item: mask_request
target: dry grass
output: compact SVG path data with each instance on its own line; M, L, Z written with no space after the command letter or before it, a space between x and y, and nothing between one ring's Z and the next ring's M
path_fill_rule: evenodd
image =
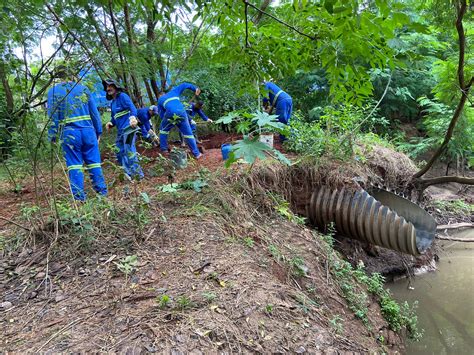
M4 332L1 348L5 351L36 351L173 352L209 353L222 352L293 352L348 351L363 352L378 351L380 347L376 340L379 334L392 341L386 345L397 350L401 340L389 332L375 302L371 304L370 320L373 327L370 331L353 314L342 297L328 265L324 243L316 233L275 213L275 201L268 194L269 190L293 192L285 197L294 201L318 182L331 180L336 184L354 183L343 168L324 171L303 166L287 168L264 165L250 172L235 172L209 182L211 187L202 194L186 191L174 198L156 193L155 186L141 185L153 200L152 220L142 231L143 238L137 238L138 232L121 226L121 234L111 229L102 235L98 247L81 256L66 260L56 254L46 261L44 245L37 245L5 260L1 265L9 276L2 282L2 293L14 304L1 321ZM120 272L116 264L132 253L139 261L128 277ZM335 329L331 322L340 318L343 325L341 329ZM164 296L170 297L166 304L160 303ZM304 274L294 266L304 266ZM44 274L46 265L48 269L46 283Z

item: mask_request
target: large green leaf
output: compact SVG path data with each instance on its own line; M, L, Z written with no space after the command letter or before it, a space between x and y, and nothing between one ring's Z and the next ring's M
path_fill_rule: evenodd
M289 166L290 164L291 166L291 162L286 156L276 149L272 149L272 153L274 154L276 159L280 161L282 163Z
M216 121L214 122L217 124L221 124L219 123L225 124L229 124L236 120L235 119L239 117L239 113L235 112L230 112Z
M259 136L252 138L245 138L239 141L234 145L232 147L232 152L236 160L237 159L242 158L246 162L251 164L254 163L257 158L263 159L267 158L265 152L271 150L269 146L259 141Z
M272 130L270 129L282 130L286 127L285 126L284 124L278 121L278 115L269 115L268 113L264 112L258 112L253 115L252 122L253 122L257 124L261 130Z

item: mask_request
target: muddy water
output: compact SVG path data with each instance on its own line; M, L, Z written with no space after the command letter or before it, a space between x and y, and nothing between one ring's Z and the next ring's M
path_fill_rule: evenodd
M419 327L424 329L424 336L420 342L408 342L407 354L474 354L474 242L466 243L445 241L442 245L444 250L439 253L440 259L437 265L437 271L416 276L411 282L407 279L400 280L388 286L397 300L413 302L418 299L419 305L417 310ZM454 236L474 238L474 229L457 232Z

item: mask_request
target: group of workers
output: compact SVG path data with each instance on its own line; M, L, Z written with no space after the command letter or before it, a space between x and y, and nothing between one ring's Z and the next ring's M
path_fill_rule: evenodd
M126 175L131 179L141 179L144 175L139 163L135 142L138 130L142 132L143 137L159 144L161 152L166 155L168 151L168 135L173 127L178 127L183 142L186 142L195 159L202 159L202 154L197 147L196 124L193 118L198 114L204 121L213 122L202 111L202 102L192 102L187 109L179 98L185 90L190 90L197 98L202 91L196 86L189 83L182 83L160 96L156 105L144 108L137 109L123 87L114 80L103 80L103 84L107 99L110 100L111 120L105 124L106 129L117 128L116 146L117 160ZM57 70L56 76L64 81L49 89L47 101L48 114L51 119L51 124L48 134L50 141L54 143L60 139L66 163L71 191L75 199L83 201L87 198L84 189L84 169L88 170L94 190L101 195L107 195L107 187L101 167L99 144L102 128L101 119L95 102L88 88L76 81L65 67ZM273 83L268 82L264 85L270 96L263 99L265 111L270 114L274 108L280 122L288 124L292 110L292 101L290 96ZM161 120L158 138L152 127L151 120L153 116L159 116Z

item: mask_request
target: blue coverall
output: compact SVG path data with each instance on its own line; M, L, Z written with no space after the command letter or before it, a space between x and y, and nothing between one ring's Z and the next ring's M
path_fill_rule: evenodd
M192 153L195 157L199 157L201 154L198 149L193 133L191 129L186 111L180 100L180 96L184 90L188 89L194 92L198 88L194 85L189 83L182 83L174 88L166 94L160 97L158 101L158 108L160 116L162 119L160 127L160 147L161 151L166 152L168 151L168 136L171 129L176 125L185 139Z
M135 144L136 138L136 130L131 127L129 120L130 116L137 116L137 110L130 98L125 92L118 92L116 97L111 101L111 123L117 127L117 134L116 145L119 151L117 153L117 159L127 175L132 178L143 178L143 172L138 162L138 158Z
M201 117L203 121L208 121L209 119L206 115L202 110L203 109L198 109L195 107L195 103L191 103L189 107L188 107L186 111L189 118L189 121L191 129L193 133L193 135L196 135L196 130L197 128L196 123L194 120L195 115L197 114Z
M291 117L292 111L292 100L291 96L278 87L276 84L270 82L266 82L264 88L269 91L269 97L270 105L275 108L275 113L278 117L279 122L283 123L287 125ZM280 135L280 140L285 140L284 136Z
M142 108L137 110L137 118L140 122L141 126L141 132L143 137L145 138L149 138L150 136L149 132L152 127L151 124L151 116L149 112L149 108Z
M100 116L93 98L90 92L85 86L71 82L63 82L50 89L47 96L48 114L52 121L48 134L50 141L54 142L60 138L68 172L71 191L75 199L83 201L87 198L84 189L84 164L89 173L95 191L102 195L107 195L107 188L101 167L101 161L98 140L102 132Z

